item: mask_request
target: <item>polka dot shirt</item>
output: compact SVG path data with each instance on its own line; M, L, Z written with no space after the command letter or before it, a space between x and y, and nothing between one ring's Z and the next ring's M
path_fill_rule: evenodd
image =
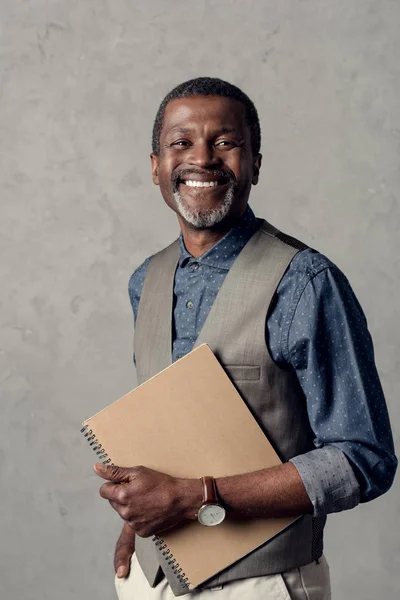
M375 364L373 346L364 314L345 276L328 258L313 249L308 248L297 253L292 260L275 293L267 323L269 353L278 366L295 370L304 394L311 426L315 434L314 450L291 459L302 479L314 507L315 516L343 510L372 499L385 492L392 483L397 466L387 408ZM201 257L195 258L187 251L180 233L180 258L175 275L173 321L173 357L174 361L191 351L227 273L246 243L259 227L259 221L248 206L239 224L233 228ZM135 319L150 257L136 269L129 281L129 293Z

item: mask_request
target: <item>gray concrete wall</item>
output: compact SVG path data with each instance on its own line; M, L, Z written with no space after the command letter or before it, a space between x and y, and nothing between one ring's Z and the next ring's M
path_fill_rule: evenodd
M1 309L0 530L0 598L28 600L112 599L112 555L120 521L98 494L99 481L92 471L93 456L79 435L79 422L136 385L131 358L132 319L126 282L134 268L147 256L170 242L179 233L176 221L151 183L149 157L152 121L160 99L174 84L197 75L221 76L241 86L255 100L262 122L264 163L260 185L254 189L251 204L257 213L327 254L346 272L366 312L398 446L400 412L398 400L399 346L399 172L400 112L399 45L400 5L398 0L297 0L252 1L2 0L0 6L0 139L1 231L0 254ZM398 523L400 486L395 484L390 493L372 503L329 519L325 549L331 565L334 600L397 598L400 592Z

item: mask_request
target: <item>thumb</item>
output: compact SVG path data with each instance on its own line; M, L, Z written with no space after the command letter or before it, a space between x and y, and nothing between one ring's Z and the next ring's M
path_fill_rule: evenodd
M101 463L96 463L94 466L95 473L104 479L112 482L121 483L129 481L129 476L128 469L114 465L105 465Z

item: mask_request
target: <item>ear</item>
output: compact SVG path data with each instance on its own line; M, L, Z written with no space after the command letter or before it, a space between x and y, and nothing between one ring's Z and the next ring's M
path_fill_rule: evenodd
M253 162L253 172L252 183L253 185L257 185L259 177L259 172L261 167L262 159L262 155L259 153L254 157Z
M159 185L158 171L159 169L159 157L153 153L150 154L150 155L152 167L152 176L153 182L155 185Z

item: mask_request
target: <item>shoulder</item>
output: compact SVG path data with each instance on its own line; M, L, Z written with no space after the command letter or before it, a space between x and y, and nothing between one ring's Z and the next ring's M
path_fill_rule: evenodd
M146 258L136 269L130 277L128 286L131 303L135 302L138 304L150 263L154 258L154 264L157 268L157 262L159 268L162 268L162 261L172 252L173 256L179 255L179 238L168 246L153 254ZM159 259L161 259L161 263L159 263Z
M272 349L276 348L281 349L280 353L276 352L279 359L294 366L293 358L300 349L302 358L304 355L304 343L308 344L317 340L318 336L332 331L334 325L338 323L347 325L354 332L360 332L366 329L367 323L363 310L348 280L341 270L327 257L314 249L308 248L297 253L292 260L278 287L272 304L271 327L275 325L279 330L278 342Z
M301 273L305 277L312 277L326 269L338 269L338 267L326 256L313 248L307 247L296 254L290 263L288 271L291 270L292 272Z
M329 270L338 268L327 257L316 250L306 247L295 254L291 260L275 292L271 307L274 313L279 316L279 321L281 325L290 323L292 319L301 297L311 281L321 274Z
M344 284L349 285L348 280L336 264L326 256L318 251L311 248L307 248L300 251L294 256L289 265L280 283L289 287L297 292L300 295L307 285L315 278L328 281L340 281Z
M318 305L330 303L350 303L359 311L360 307L352 288L347 278L337 265L326 256L312 248L306 248L295 255L289 265L276 291L276 300L284 307L287 317L290 321L301 300L306 300L309 307L318 310Z
M130 277L128 285L129 296L133 309L137 309L140 299L141 294L149 263L153 255L148 257L138 266Z

